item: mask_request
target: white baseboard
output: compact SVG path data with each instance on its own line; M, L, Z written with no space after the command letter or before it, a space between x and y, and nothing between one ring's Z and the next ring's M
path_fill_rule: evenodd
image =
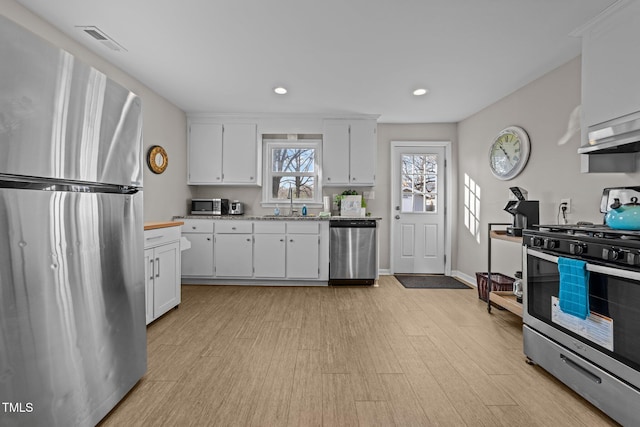
M379 269L378 274L379 275L391 275L390 269Z
M455 270L453 271L452 272L452 276L462 280L475 287L477 287L477 282L476 278L456 270Z

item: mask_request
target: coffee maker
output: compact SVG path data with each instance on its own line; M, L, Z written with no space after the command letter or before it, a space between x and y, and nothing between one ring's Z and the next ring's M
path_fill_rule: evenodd
M539 224L539 201L525 200L526 191L518 187L511 187L510 190L516 196L517 200L509 200L504 209L506 211L513 215L512 225L507 227L506 230L507 235L521 237L523 229L529 228L533 225Z

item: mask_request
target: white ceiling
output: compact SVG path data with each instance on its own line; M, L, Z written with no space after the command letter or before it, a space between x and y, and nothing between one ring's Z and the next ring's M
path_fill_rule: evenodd
M396 123L458 122L578 55L582 40L569 34L611 5L615 0L185 0L55 0L16 0L21 4L139 80L186 112L237 113L380 114L379 122ZM127 52L113 52L75 27L93 24L126 48ZM411 93L416 87L426 87L430 92L425 97L414 97ZM274 95L272 88L283 84L290 90L286 96Z

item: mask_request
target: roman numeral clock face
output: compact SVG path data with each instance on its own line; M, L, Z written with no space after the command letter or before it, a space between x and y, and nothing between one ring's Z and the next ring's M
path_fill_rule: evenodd
M528 136L524 129L515 126L511 126L501 131L494 140L491 146L489 156L490 164L490 168L494 176L502 180L509 180L517 176L524 168L528 160L530 149L530 144Z

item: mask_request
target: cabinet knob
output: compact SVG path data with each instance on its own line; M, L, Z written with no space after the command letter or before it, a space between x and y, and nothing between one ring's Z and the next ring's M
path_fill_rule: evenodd
M195 230L196 230L196 226L192 226L192 229Z
M294 242L294 240L292 239L290 239L290 242Z
M327 177L327 181L331 181L331 178L329 177Z
M251 175L250 180L254 180L254 177L252 176Z
M211 238L207 238L207 241L211 241Z
M236 227L232 227L232 230L236 230Z
M400 219L400 217L401 216L397 215L396 214L395 219Z
M354 177L353 176L352 181L356 181L356 178Z
M249 242L252 240L249 238L247 238L246 241Z

